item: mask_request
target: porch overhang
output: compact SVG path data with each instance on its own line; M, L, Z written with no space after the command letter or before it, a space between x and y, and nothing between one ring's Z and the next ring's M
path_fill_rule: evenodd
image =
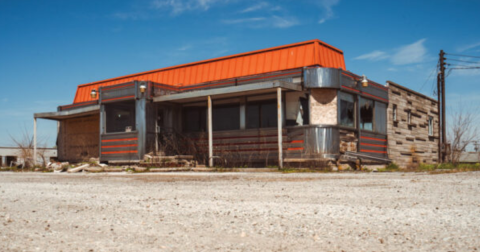
M85 107L68 110L55 112L51 112L35 113L34 116L35 119L39 118L43 119L56 120L60 120L78 117L96 114L98 114L100 110L100 105L94 105L90 106L85 106Z
M295 83L283 81L276 80L274 81L270 81L234 86L203 90L185 92L160 96L153 98L153 102L176 102L174 103L186 102L203 101L209 96L217 98L226 98L238 96L239 94L244 95L259 94L263 93L276 92L277 88L281 88L283 90L302 91L303 89L301 83Z

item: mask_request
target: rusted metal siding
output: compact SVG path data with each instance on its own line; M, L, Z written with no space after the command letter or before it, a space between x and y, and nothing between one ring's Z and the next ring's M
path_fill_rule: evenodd
M155 70L105 80L86 84L79 85L75 96L74 103L78 103L93 100L90 96L91 90L104 86L108 86L136 80L143 81L151 81L159 83L181 87L202 83L253 75L265 73L317 65L323 67L340 68L345 70L345 64L342 51L319 40L312 40L303 42L271 48L213 59Z

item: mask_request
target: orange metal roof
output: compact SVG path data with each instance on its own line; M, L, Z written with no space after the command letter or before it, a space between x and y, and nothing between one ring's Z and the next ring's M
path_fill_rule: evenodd
M175 66L144 72L123 76L95 82L79 85L74 99L74 103L83 102L93 100L90 96L91 90L101 87L123 83L135 80L142 80L183 87L196 84L264 73L316 65L324 67L341 68L345 71L345 64L342 51L317 39L307 41L260 50L228 56Z

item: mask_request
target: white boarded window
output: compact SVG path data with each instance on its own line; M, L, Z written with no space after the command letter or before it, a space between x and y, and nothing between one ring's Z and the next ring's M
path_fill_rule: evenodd
M433 117L429 116L428 123L428 134L429 136L433 136Z

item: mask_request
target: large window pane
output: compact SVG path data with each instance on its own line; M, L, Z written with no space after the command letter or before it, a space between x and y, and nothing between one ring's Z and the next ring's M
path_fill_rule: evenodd
M373 130L373 100L362 98L360 98L360 128L366 130Z
M240 129L240 108L239 104L227 105L217 105L213 104L212 113L213 131L230 130L236 130Z
M353 95L341 92L339 93L340 103L340 125L350 127L355 127L355 106L354 99Z
M277 127L277 105L275 100L272 104L272 102L268 103L265 103L261 105L261 128Z
M375 101L375 131L381 133L386 134L387 130L386 127L386 123L387 105L384 103Z
M246 128L249 129L260 128L260 105L258 104L248 104L246 107Z
M109 133L118 132L135 131L135 101L125 101L123 102L118 102L105 105L106 119L106 132Z
M262 128L277 127L277 105L275 100L268 101L264 101L252 103L247 104L246 114L247 123L246 121L246 126L248 129L257 128Z
M206 111L206 107L198 107L194 106L196 107L184 107L182 111L183 121L182 126L183 124L183 130L186 132L205 132L206 130Z

